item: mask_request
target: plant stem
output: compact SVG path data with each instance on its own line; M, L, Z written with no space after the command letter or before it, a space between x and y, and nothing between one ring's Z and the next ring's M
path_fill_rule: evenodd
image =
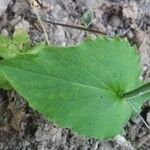
M48 20L41 18L40 17L41 21L48 23L49 24L51 24L65 27L72 28L85 31L91 32L103 35L107 35L108 34L101 31L93 29L89 29L82 26L76 25L66 24L50 21L52 20ZM32 15L27 14L27 16L33 19L36 19L37 21L38 18Z
M32 4L31 3L31 7L34 13L36 14L38 22L39 22L43 30L45 37L45 39L48 45L50 44L47 32L45 27L42 21L37 9L36 10L36 6L35 8L33 4L35 3L34 2L34 1L35 0L31 1L34 3Z
M142 95L148 92L150 92L150 83L146 83L148 84L144 84L144 85L133 90L125 93L123 93L123 98L130 98L134 97L138 95Z
M131 107L138 115L139 117L148 129L150 130L150 126L148 124L140 114L132 104L130 101L127 101L128 103Z

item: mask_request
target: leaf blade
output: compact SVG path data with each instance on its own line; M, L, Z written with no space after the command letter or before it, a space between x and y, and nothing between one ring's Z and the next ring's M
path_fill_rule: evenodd
M99 38L95 40L89 40L79 46L66 48L52 47L44 49L33 55L26 54L7 60L0 64L0 68L13 87L23 96L28 99L30 105L50 119L65 127L69 127L83 135L90 137L96 136L98 138L110 138L121 132L124 125L130 117L131 113L131 109L127 102L120 97L120 93L129 91L137 86L140 69L139 64L139 56L135 53L135 49L131 47L128 43L117 38L113 39L113 40L105 38ZM128 61L125 56L129 59ZM133 69L135 70L133 74Z

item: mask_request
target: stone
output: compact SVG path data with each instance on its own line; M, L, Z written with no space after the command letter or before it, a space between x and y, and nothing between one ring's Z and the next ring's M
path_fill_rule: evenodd
M146 119L149 125L150 125L150 112L147 113L147 118Z
M0 0L0 16L2 16L3 12L6 11L7 8L9 3L10 3L11 0Z

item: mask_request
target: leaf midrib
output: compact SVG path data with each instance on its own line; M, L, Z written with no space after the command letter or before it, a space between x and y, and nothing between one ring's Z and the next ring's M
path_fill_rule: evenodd
M0 64L0 65L8 67L13 68L24 71L25 72L27 72L28 71L28 72L36 74L40 76L41 75L50 77L56 79L64 81L72 84L76 84L80 86L84 86L89 88L93 88L101 90L104 90L108 92L115 92L104 88L102 88L98 87L85 84L76 82L68 81L68 80L57 77L51 75L46 72L45 73L45 74L41 72L35 72L30 70L25 70L21 68L9 66L7 65Z

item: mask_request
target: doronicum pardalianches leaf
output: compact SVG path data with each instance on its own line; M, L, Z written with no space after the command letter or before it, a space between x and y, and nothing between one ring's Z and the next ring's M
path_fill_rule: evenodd
M89 137L94 137L101 139L111 138L122 132L124 126L130 118L132 110L127 101L128 100L122 98L122 93L127 92L139 86L140 64L140 59L134 47L131 47L127 41L116 38L112 39L108 38L98 38L94 40L87 40L79 46L63 48L61 47L48 47L35 54L24 54L11 59L5 60L0 63L0 70L11 84L21 95L27 99L30 105L41 113L50 120L55 122L63 127L67 127L72 129L82 135ZM142 103L148 98L145 97L136 102L135 106L139 111L139 106L141 107ZM130 102L134 104L134 100L130 99Z

